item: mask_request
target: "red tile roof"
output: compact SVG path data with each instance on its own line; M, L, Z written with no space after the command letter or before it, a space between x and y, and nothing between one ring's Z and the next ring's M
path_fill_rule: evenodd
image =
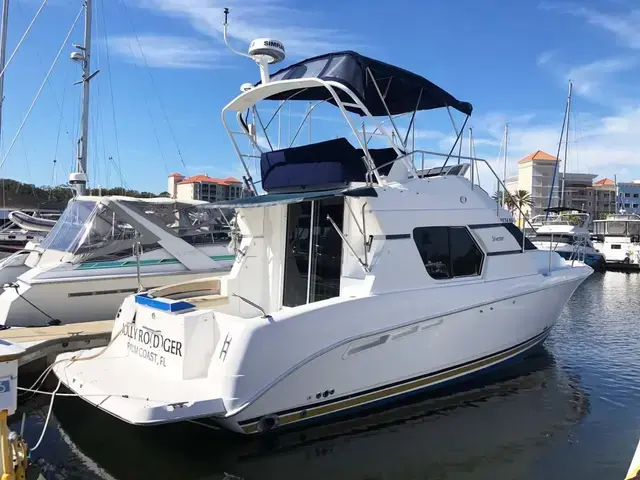
M184 178L184 175L183 175L179 173L173 173L168 176L169 177L180 177Z
M525 157L518 162L519 163L525 163L529 161L535 160L550 161L556 161L557 159L558 158L552 156L545 152L540 150L537 150L537 151Z
M213 183L226 186L233 183L242 183L234 177L227 177L223 179L210 177L204 174L199 174L185 179L179 182L179 184L204 183Z
M613 180L606 178L604 178L600 180L594 182L593 185L615 185L615 183Z

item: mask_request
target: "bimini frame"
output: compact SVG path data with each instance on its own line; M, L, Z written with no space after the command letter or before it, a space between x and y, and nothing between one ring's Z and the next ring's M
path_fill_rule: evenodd
M253 179L246 160L250 158L261 158L254 153L242 153L236 137L240 135L248 138L255 151L263 153L264 149L258 141L256 128L258 124L268 147L273 151L273 144L267 132L268 127L287 101L292 100L303 91L307 89L322 87L328 91L328 97L312 105L308 110L296 132L295 139L305 122L309 120L312 110L322 103L332 100L339 109L364 153L363 161L367 169L367 180L370 184L374 176L378 184L385 183L368 150L370 137L378 132L380 136L384 137L399 157L391 163L402 161L409 176L417 177L418 173L415 168L414 163L402 149L406 151L410 130L415 123L415 115L422 96L422 89L416 101L416 109L412 112L408 132L403 138L394 119L401 115L392 116L384 98L393 79L390 77L384 93L380 88L371 70L367 68L367 74L371 80L387 113L387 117L374 117L356 94L348 87L340 82L315 78L304 78L274 81L256 86L242 93L222 109L222 122L240 159L246 174L244 181L249 190L257 195L256 183ZM256 107L259 101L289 91L293 92L286 100L282 101L269 121L265 126ZM364 127L360 130L349 115L346 108L359 110L364 118L372 122L375 127L373 131L368 133ZM453 125L456 139L452 148L446 156L448 160L462 136L468 118L467 114L463 127L459 130ZM232 130L227 122L227 115L230 111L235 112L240 131ZM394 134L390 135L383 125L388 121L392 124ZM254 124L247 123L249 112L253 114ZM343 101L338 92L346 94L349 101ZM401 143L400 147L394 137ZM243 112L247 112L244 119Z

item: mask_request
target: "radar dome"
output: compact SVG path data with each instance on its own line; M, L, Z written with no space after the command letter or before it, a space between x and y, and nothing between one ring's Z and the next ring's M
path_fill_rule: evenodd
M249 56L257 60L262 57L266 57L268 64L274 64L280 62L285 59L285 48L282 42L273 39L265 38L260 38L252 41L248 49Z

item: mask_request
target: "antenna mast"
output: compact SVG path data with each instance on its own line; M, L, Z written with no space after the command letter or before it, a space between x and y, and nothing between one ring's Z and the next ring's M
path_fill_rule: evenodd
M0 29L0 71L4 72L6 60L7 27L9 10L9 0L2 0L2 13ZM0 132L1 132L2 120L2 109L4 97L4 74L0 76ZM1 133L0 134L1 139Z
M569 87L567 103L566 131L565 146L565 150L563 170L561 189L560 200L560 206L564 206L565 180L568 157L569 130L570 115L571 109L572 85L571 79L569 80Z
M505 141L504 156L503 177L502 181L503 185L502 198L502 206L505 207L506 187L507 163L508 136L508 123L505 124L504 143Z
M79 83L83 84L82 101L81 126L81 135L78 141L78 153L76 171L70 174L69 183L74 186L77 195L85 195L88 178L87 173L87 164L88 142L90 80L99 72L90 73L91 39L92 7L92 0L85 0L85 19L84 46L74 45L80 51L71 53L71 59L80 62L82 66L82 79Z

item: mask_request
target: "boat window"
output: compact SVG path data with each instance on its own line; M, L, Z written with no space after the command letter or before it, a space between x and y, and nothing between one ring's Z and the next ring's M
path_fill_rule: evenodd
M520 245L522 245L523 237L523 233L515 224L511 223L504 223L500 225L502 225L511 233L518 243ZM537 249L529 239L524 237L525 250L535 250Z
M480 275L483 260L483 254L472 238L466 227L418 227L413 230L413 237L428 274L435 279L445 279L465 276Z
M101 203L85 201L72 201L54 227L41 244L42 248L50 249L77 254L77 261L106 256L112 258L117 255L129 255L134 241L140 241L145 248L150 243L155 243L155 239L146 241L136 230L113 211Z
M85 223L95 208L97 202L87 201L70 201L67 207L52 229L41 243L39 247L66 252L71 252L76 248L83 235L85 228Z
M607 234L612 235L626 235L626 222L622 221L608 221L607 224Z
M537 242L544 243L549 243L553 242L554 244L560 243L575 244L576 240L573 235L559 234L553 234L555 235L547 234L537 234L533 240Z
M640 235L640 222L630 222L627 225L628 236L635 236Z

